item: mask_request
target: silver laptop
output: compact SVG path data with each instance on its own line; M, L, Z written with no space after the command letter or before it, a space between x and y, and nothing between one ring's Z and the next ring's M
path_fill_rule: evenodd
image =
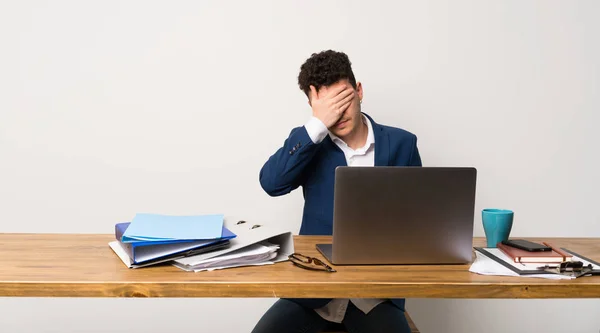
M337 167L335 175L333 232L333 244L317 244L317 249L334 265L368 264L461 264L470 262L472 258L474 211L476 189L476 169L468 167Z

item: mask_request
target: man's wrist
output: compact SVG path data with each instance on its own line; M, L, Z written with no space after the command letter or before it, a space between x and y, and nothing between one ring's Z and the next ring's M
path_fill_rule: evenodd
M317 144L321 142L325 137L329 133L327 128L322 121L312 115L311 117L305 125L307 132L313 143Z

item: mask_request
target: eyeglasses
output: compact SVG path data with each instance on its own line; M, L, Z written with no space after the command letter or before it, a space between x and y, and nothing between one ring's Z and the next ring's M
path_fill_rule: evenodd
M290 255L289 254L288 259L295 265L302 268L312 270L317 270L331 272L336 272L336 270L322 261L318 259L313 257L309 257L298 253L294 253Z

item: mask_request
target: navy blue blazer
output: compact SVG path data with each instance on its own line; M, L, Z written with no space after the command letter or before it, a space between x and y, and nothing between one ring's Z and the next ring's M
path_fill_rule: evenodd
M293 129L283 145L269 158L260 171L259 178L262 188L271 196L279 196L289 193L301 186L305 202L304 205L300 235L332 235L333 209L335 169L339 166L347 166L344 154L340 148L327 135L319 144L314 144L304 126ZM403 129L378 124L368 115L363 113L372 123L375 140L375 166L423 166L417 146L417 136ZM310 308L318 308L328 303L331 299L292 299ZM394 299L394 303L404 309L404 299Z

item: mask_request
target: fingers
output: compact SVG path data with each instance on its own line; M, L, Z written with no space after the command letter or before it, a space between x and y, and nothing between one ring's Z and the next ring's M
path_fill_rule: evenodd
M346 111L348 110L351 104L351 102L349 102L341 106L339 110L337 111L339 115L341 115Z
M354 90L349 88L344 85L340 85L340 86L333 89L329 90L326 96L327 99L331 100L332 103L336 103L340 100L344 98L348 93L348 90Z
M344 100L350 96L354 96L354 89L350 88L347 88L344 90L339 94L331 99L331 102L335 104L337 104Z
M336 104L336 107L338 110L345 111L351 103L355 96L354 90L351 89L351 93L344 98Z
M356 91L351 88L343 85L331 90L330 89L325 98L330 99L332 103L336 103L345 98L350 94ZM313 99L317 100L320 99L317 90L313 85L309 85L311 101Z

